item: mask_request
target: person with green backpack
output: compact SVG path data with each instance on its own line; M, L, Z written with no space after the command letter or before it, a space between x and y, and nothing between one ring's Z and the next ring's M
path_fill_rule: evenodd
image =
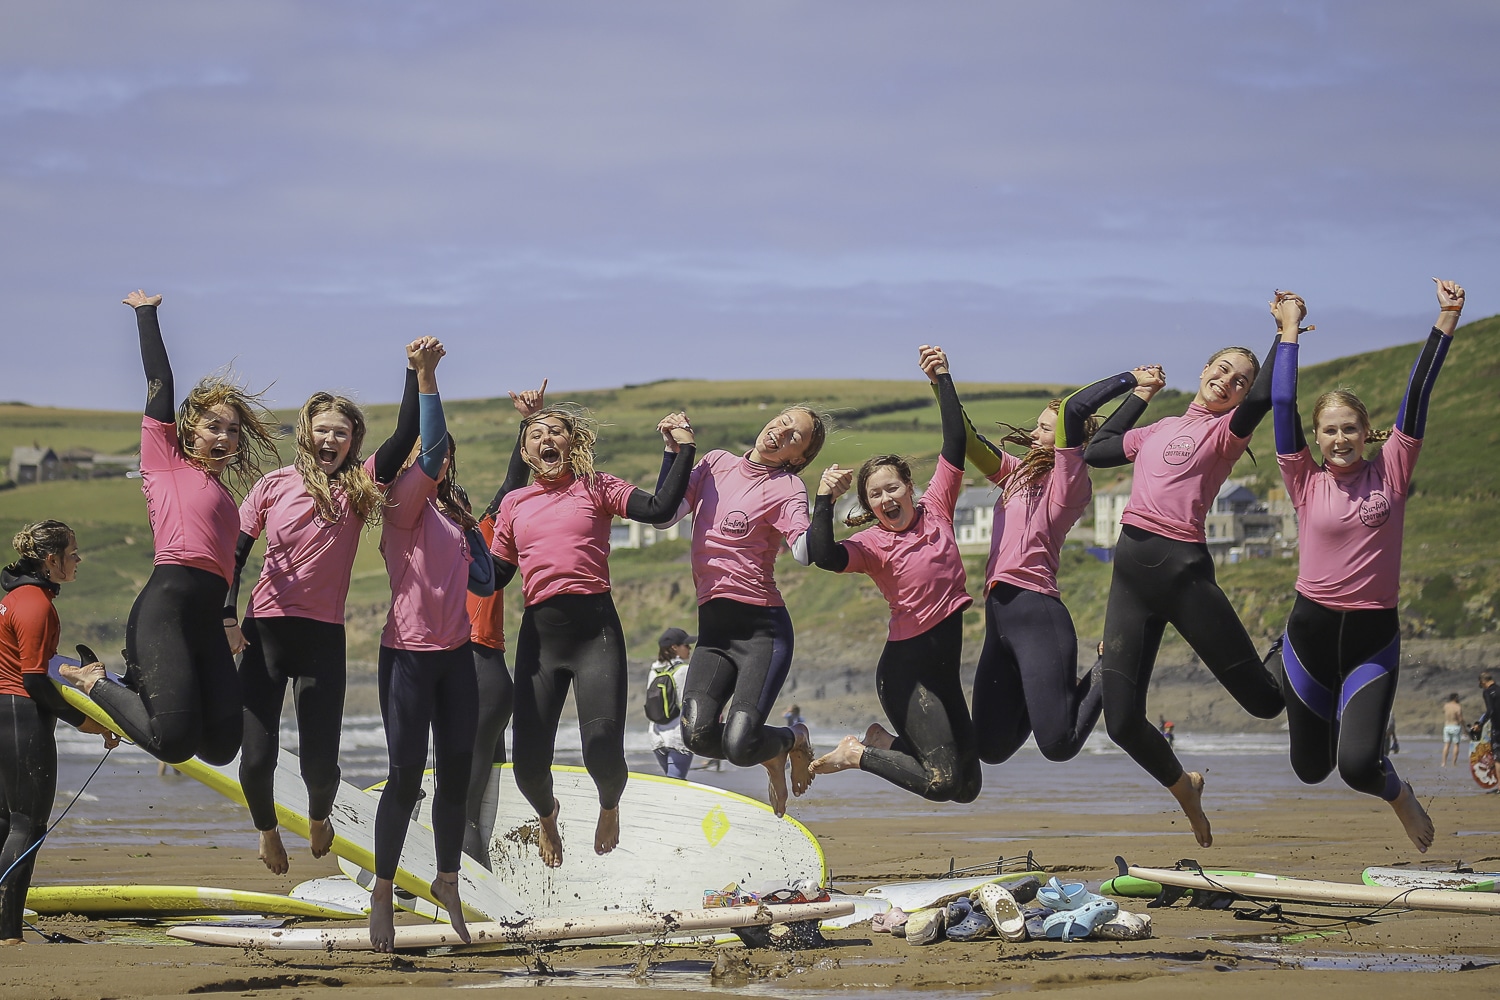
M683 739L680 698L688 669L688 662L696 636L691 636L682 629L673 627L665 630L659 639L659 656L652 666L647 688L645 710L650 726L650 735L654 753L665 775L686 780L694 756L687 748Z

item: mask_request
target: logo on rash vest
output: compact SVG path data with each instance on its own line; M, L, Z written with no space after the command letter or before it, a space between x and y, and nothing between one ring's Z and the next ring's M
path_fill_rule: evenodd
M1384 524L1389 518L1391 511L1390 504L1381 492L1377 491L1361 501L1359 509L1359 516L1362 523L1370 527L1378 527Z
M734 510L726 514L720 522L720 531L725 535L732 538L742 538L749 534L749 518L743 511Z
M1196 441L1191 436L1182 435L1169 441L1163 451L1163 459L1167 464L1175 466L1184 464L1191 458L1196 446Z

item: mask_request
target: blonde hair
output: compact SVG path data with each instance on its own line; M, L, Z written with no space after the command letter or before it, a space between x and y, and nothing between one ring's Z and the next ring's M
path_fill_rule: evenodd
M1221 358L1231 354L1241 354L1250 361L1252 369L1252 381L1259 376L1260 368L1260 361L1256 354L1250 349L1242 346L1229 346L1216 351L1206 362L1205 367L1212 364Z
M1013 444L1027 449L1018 466L1001 481L1002 491L1001 504L1006 503L1013 495L1027 490L1047 476L1055 467L1055 448L1043 448L1034 446L1029 433L1008 423L1000 422L1000 426L1008 431L1001 439L1001 444ZM1086 445L1103 423L1103 417L1098 414L1092 414L1085 420L1083 439L1077 445ZM1063 400L1055 398L1049 401L1047 409L1054 413L1061 414Z
M1366 434L1366 444L1378 444L1388 439L1392 433L1391 429L1375 430L1372 426L1367 407L1352 390L1343 387L1323 393L1316 401L1313 410L1314 437L1316 437L1316 428L1321 413L1329 408L1343 406L1353 410Z
M12 546L21 558L9 567L13 573L32 573L38 571L48 555L63 556L75 538L75 534L67 524L58 520L48 519L24 525L13 537Z
M542 470L524 446L524 434L531 424L546 417L555 418L563 424L571 443L567 465L574 475L592 486L596 471L594 465L598 423L586 408L572 404L563 404L548 407L524 418L521 424L521 433L523 438L522 455L524 462L538 476Z
M892 468L909 488L913 483L909 463L901 456L889 454L872 457L862 464L856 476L856 491L860 508L858 512L853 511L845 518L845 524L852 527L860 526L877 520L868 499L868 480L879 468Z
M297 450L294 465L300 474L321 518L330 524L339 521L340 509L333 496L335 488L348 500L355 516L371 527L379 525L385 501L384 496L365 468L360 454L367 428L364 416L359 406L348 398L325 392L316 392L304 403L298 415L295 433ZM349 449L344 461L331 476L323 472L316 461L316 449L312 434L312 423L316 417L330 412L339 414L349 421L352 429Z
M184 398L178 409L176 420L179 449L187 460L202 467L202 462L195 454L191 445L193 435L206 413L219 406L230 406L240 418L241 430L237 452L227 467L237 485L247 488L260 478L266 465L276 465L279 460L276 445L280 425L261 402L262 393L250 393L226 371L212 374L200 380Z

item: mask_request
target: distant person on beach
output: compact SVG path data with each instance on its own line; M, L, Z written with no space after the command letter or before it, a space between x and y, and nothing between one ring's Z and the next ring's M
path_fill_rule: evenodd
M0 571L0 586L6 593L0 601L0 745L5 749L0 755L0 946L22 943L23 911L40 843L46 833L56 791L57 755L54 731L58 718L87 733L103 735L106 748L117 746L119 739L67 703L47 675L48 664L56 653L60 638L60 620L53 603L63 584L74 582L81 559L75 534L62 521L46 520L23 526L11 541L20 558Z
M610 591L609 561L611 521L616 516L646 523L662 522L679 506L687 485L695 452L693 431L684 412L669 414L656 427L682 449L654 495L616 477L595 470L595 423L582 407L545 405L545 381L540 389L513 396L524 418L514 454L530 468L532 483L510 490L499 506L491 551L498 561L502 586L520 568L524 609L516 641L513 752L515 781L539 818L538 852L548 868L562 865L563 849L551 772L559 721L570 687L577 707L584 765L596 786L600 806L593 845L596 855L610 853L619 843L619 800L627 781L624 738L628 681L623 630Z
M430 815L435 844L437 877L429 887L434 899L443 905L460 940L469 941L457 882L465 830L465 805L477 727L478 694L466 597L471 592L484 596L494 590L497 573L472 515L456 498L456 443L448 431L435 372L445 351L440 341L423 337L412 359L417 385L418 442L388 487L380 545L391 587L391 603L380 644L378 667L379 696L389 761L388 777L377 808L375 839L375 880L371 894L370 940L376 952L391 952L394 944L393 887L408 827L421 794L431 732L434 742L434 786Z
M1102 689L1098 664L1079 677L1076 631L1057 584L1059 553L1069 531L1086 510L1093 492L1083 450L1102 422L1095 412L1111 400L1130 392L1146 404L1166 382L1162 368L1148 365L1101 380L1045 405L1030 432L1014 428L1001 442L1025 447L1023 456L1013 456L978 433L965 415L967 458L1002 494L994 509L991 548L984 581L986 633L975 674L972 703L981 761L993 765L1007 760L1034 734L1038 748L1049 761L1067 761L1076 756L1092 732L1100 714Z
M800 711L800 706L794 702L783 714L783 723L788 728L793 728L799 725L805 725L805 720Z
M1087 464L1100 469L1135 463L1132 487L1115 553L1104 631L1103 708L1109 737L1172 793L1188 819L1199 846L1211 846L1212 829L1201 803L1204 780L1200 773L1185 771L1169 744L1147 716L1146 701L1152 672L1165 626L1172 624L1233 698L1251 715L1269 720L1285 706L1275 673L1265 665L1227 597L1216 583L1213 560L1206 546L1205 513L1270 406L1271 358L1263 369L1249 348L1231 347L1214 352L1201 372L1199 388L1186 413L1139 428L1133 426L1145 410L1145 401L1129 395L1084 450Z
M1441 767L1449 766L1450 750L1453 765L1461 763L1461 743L1466 727L1461 701L1457 692L1452 692L1443 706L1443 721L1442 734L1444 742Z
M928 489L917 501L909 463L898 455L880 455L865 461L858 471L830 466L820 478L809 534L809 553L814 564L827 571L867 573L886 599L891 611L887 641L876 666L875 689L894 732L872 723L862 738L850 734L811 764L814 775L858 768L932 801L972 802L979 794L982 781L975 731L960 680L963 613L972 603L952 520L963 484L965 421L943 349L925 344L920 349L920 367L938 387L943 433L942 449ZM854 483L860 503L845 523L871 526L840 543L834 540L833 504Z
M1479 682L1484 708L1482 715L1471 727L1471 737L1476 741L1493 742L1492 732L1494 719L1500 711L1500 684L1496 683L1491 673L1487 671L1479 673Z
M137 290L123 300L135 310L148 394L142 420L141 472L154 545L154 571L131 609L127 625L123 684L107 679L101 663L62 668L62 676L97 702L139 748L168 763L177 764L195 756L218 766L232 761L241 748L243 704L234 656L245 648L238 622L223 614L234 570L240 511L224 480L227 474L245 488L259 479L263 462L275 461L275 420L253 396L222 374L200 380L173 412L174 380L156 313L162 297Z
M289 681L298 725L300 771L307 791L310 849L316 859L328 854L335 834L330 816L341 775L338 760L346 685L345 604L362 529L381 524L386 488L396 477L418 437L417 363L425 363L422 349L432 338L421 338L406 346L405 388L395 431L368 460L361 455L367 426L362 409L350 399L327 392L314 393L297 412L294 463L263 476L240 505L234 574L224 612L225 624L236 619L241 573L257 538L266 537L264 562L240 627L245 645L238 671L244 702L244 741L238 774L252 819L259 833L259 856L272 872L283 875L290 866L276 816L274 785L282 710Z
M807 728L766 725L790 669L794 646L792 622L774 580L774 564L784 540L799 563L807 565L807 492L799 474L819 453L828 432L824 420L815 410L799 405L786 408L765 425L746 455L711 450L693 470L684 502L663 527L692 514L691 562L699 611L698 644L693 653L683 699L684 738L689 751L744 767L760 764L768 771L768 801L777 816L784 815L788 795L787 772L790 765L792 794L801 795L811 783L812 750ZM672 466L676 443L668 440L662 473Z
M1298 342L1304 306L1296 296L1280 292L1271 307L1281 329L1273 384L1274 426L1278 462L1299 522L1299 563L1295 601L1288 620L1282 652L1292 765L1299 779L1310 784L1322 781L1336 768L1347 786L1388 802L1417 850L1425 852L1434 840L1434 825L1409 784L1399 778L1390 760L1394 739L1392 712L1399 678L1400 630L1398 607L1404 515L1414 469L1422 448L1429 397L1451 343L1464 303L1464 289L1449 280L1436 283L1440 312L1414 366L1392 431L1374 431L1365 403L1345 388L1322 394L1312 408L1314 439L1323 461L1314 461L1297 409ZM1375 457L1365 459L1367 444L1383 443Z
M1163 719L1159 728L1164 738L1169 745L1175 744L1175 725L1172 721Z
M661 675L669 675L671 684L677 695L678 711L665 722L649 722L649 733L654 754L664 775L686 780L692 764L693 754L687 748L683 737L680 700L685 686L693 644L698 639L682 629L673 627L665 630L659 638L658 658L652 663L648 677L648 685Z

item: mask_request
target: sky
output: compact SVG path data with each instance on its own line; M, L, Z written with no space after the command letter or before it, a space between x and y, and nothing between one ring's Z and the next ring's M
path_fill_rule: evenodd
M575 390L671 378L914 378L919 343L944 345L959 380L1083 383L1141 363L1165 363L1172 386L1193 387L1206 356L1229 343L1267 348L1274 330L1265 304L1277 287L1302 293L1318 330L1303 342L1307 362L1423 339L1436 311L1430 276L1451 277L1470 287L1468 320L1500 311L1484 277L1500 274L1500 6L1488 1L1020 2L478 0L166 3L0 1L0 296L7 303L0 400L132 410L144 398L133 319L119 300L135 287L166 296L160 316L180 386L227 363L280 406L327 387L376 403L399 398L406 341L431 333L450 349L437 377L448 398L490 397L540 382Z

